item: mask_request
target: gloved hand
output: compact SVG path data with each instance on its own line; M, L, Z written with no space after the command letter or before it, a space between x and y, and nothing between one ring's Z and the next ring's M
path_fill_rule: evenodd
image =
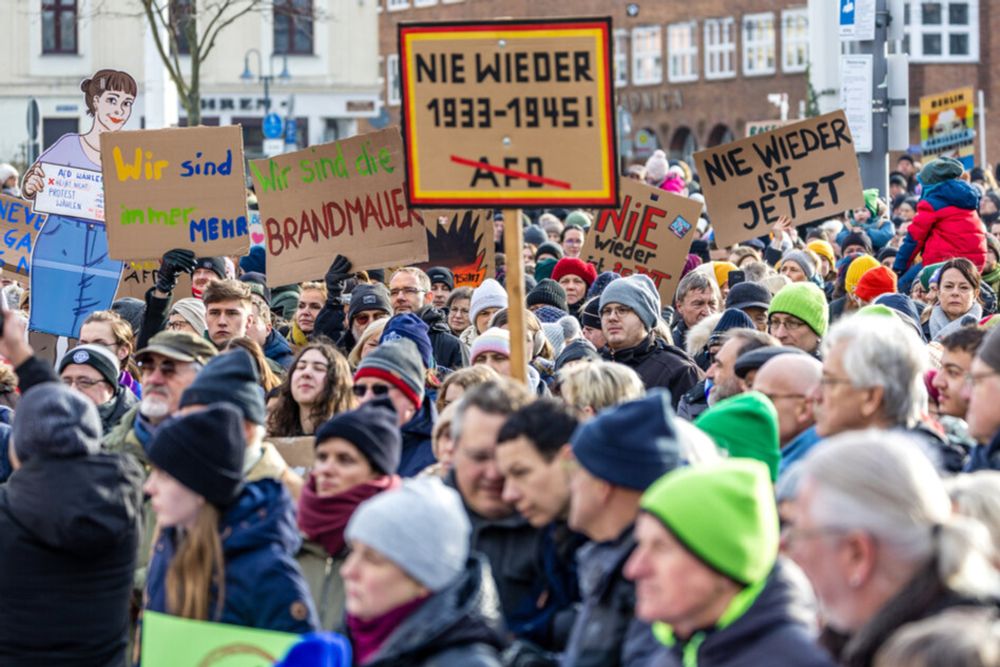
M155 289L162 293L171 293L176 286L179 274L185 273L192 274L196 265L196 258L193 251L186 249L173 249L164 254L161 261L161 265L157 273Z
M325 282L328 293L328 298L338 298L343 294L346 280L352 275L352 264L347 258L341 255L337 255L325 275Z

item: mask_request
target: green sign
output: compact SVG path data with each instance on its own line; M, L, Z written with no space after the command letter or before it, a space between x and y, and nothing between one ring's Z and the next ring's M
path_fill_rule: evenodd
M269 667L282 658L291 646L299 641L300 635L223 624L190 620L159 613L146 611L143 615L142 632L142 663L144 667Z

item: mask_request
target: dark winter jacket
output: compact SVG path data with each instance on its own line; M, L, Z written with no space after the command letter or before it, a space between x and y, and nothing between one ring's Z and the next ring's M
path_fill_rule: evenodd
M472 553L465 571L457 580L431 597L392 632L365 667L501 667L499 651L503 646L503 623L489 566L484 557Z
M112 400L102 405L98 406L98 410L102 423L102 432L107 435L121 420L127 412L139 403L139 399L129 390L120 386L116 386L116 395Z
M469 351L451 331L447 324L445 312L427 305L416 313L429 328L429 335L432 345L434 359L438 367L442 367L452 370L456 370L469 366Z
M673 344L682 349L686 349L686 339L689 329L682 317L678 316L678 320L671 330Z
M708 409L708 384L709 380L707 378L701 380L683 395L678 405L677 412L678 416L688 420L692 421L702 413Z
M980 470L1000 470L1000 431L997 431L990 443L983 445L978 445L972 449L968 459L964 468L964 472L974 472Z
M165 329L169 318L169 312L172 302L172 295L164 298L154 296L155 287L151 287L145 292L145 307L142 324L136 338L136 350L144 349L148 344L149 340L157 333Z
M509 622L515 610L522 610L527 600L531 599L535 584L545 576L536 556L540 551L541 531L532 527L521 515L515 512L502 519L487 519L474 511L462 498L472 529L470 543L471 549L484 555L489 563L499 595L501 608L504 616ZM458 490L454 470L445 478L445 483Z
M318 621L310 593L295 559L301 540L296 523L293 501L281 484L273 480L266 479L247 484L237 500L223 515L220 524L225 572L225 598L220 616L211 620L235 625L300 634L318 629ZM166 575L177 546L175 528L163 528L155 545L148 572L146 609L166 613ZM214 615L216 601L212 599L210 609Z
M286 371L290 368L295 358L295 354L289 342L275 330L272 330L265 341L264 350L265 357L281 366Z
M69 458L32 458L0 488L0 598L6 602L0 606L0 665L47 666L53 665L123 666L129 629L129 604L138 544L142 474L136 462L126 455L101 454Z
M924 423L919 423L915 427L901 430L901 432L919 441L926 446L936 466L943 472L951 474L961 472L965 467L969 457L969 452L964 442L946 438L945 436Z
M613 352L608 348L602 349L602 355L607 359L630 367L637 372L647 389L661 387L669 390L672 398L672 407L676 409L681 397L702 379L702 374L692 359L682 349L664 342L651 333L648 337L637 346Z
M669 646L677 662L688 667L753 667L780 663L784 667L833 667L834 663L826 651L816 644L816 610L812 600L808 582L794 565L784 565L779 561L760 590L746 589L734 600L734 605L750 605L728 624L708 630L698 631L684 643L673 637L667 626L660 624L654 625L657 636Z
M578 566L582 603L560 664L564 667L657 667L674 664L667 649L654 638L650 625L635 618L635 586L625 578L622 571L636 544L631 525L617 540L601 543L589 543L578 551Z
M402 477L413 477L432 464L436 463L431 438L433 426L437 418L437 412L433 401L429 396L425 396L423 403L415 415L405 424L401 428L403 442L401 459L397 473Z

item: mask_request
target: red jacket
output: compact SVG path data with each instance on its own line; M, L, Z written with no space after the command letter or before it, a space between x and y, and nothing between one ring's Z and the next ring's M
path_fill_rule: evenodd
M927 266L958 257L968 258L981 272L985 264L987 249L985 229L976 211L948 205L937 210L926 200L921 200L917 207L917 212L907 230L908 234L915 240L923 265Z

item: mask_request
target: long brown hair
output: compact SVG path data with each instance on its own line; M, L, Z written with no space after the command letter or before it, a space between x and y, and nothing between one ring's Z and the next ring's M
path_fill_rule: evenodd
M284 381L278 389L277 402L268 419L268 434L274 437L295 437L309 434L303 433L299 412L299 405L292 395L291 387L297 365L304 354L311 350L318 350L327 361L328 367L324 383L319 396L310 412L310 419L316 427L331 417L354 407L354 398L352 393L353 377L347 360L333 345L323 342L313 342L302 348L296 356Z
M206 503L201 509L192 529L180 535L177 550L168 567L166 582L167 611L172 615L195 620L217 620L221 615L224 606L225 592L225 567L219 530L220 512L215 506ZM208 615L214 586L216 604L212 619Z
M237 348L241 348L247 351L254 360L260 376L261 384L265 392L269 392L273 389L281 385L282 379L271 368L261 347L255 340L245 336L231 339L226 345L226 350L231 350Z

